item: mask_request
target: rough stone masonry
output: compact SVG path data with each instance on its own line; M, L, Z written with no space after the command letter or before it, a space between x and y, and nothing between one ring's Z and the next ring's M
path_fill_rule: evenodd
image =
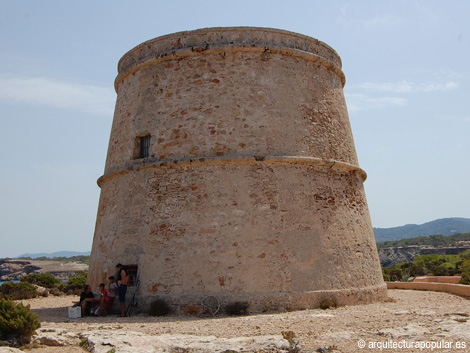
M331 47L313 38L277 29L236 27L201 29L162 36L142 43L124 55L119 63L115 84L117 99L104 174L98 181L101 191L88 279L94 288L114 272L116 263L127 265L142 282L137 295L143 304L161 297L180 311L189 305L198 305L204 296L213 295L223 304L239 301L250 303L250 311L297 309L316 307L326 298L340 304L365 303L384 299L386 294L363 185L367 174L359 167L343 92L345 81L340 58Z

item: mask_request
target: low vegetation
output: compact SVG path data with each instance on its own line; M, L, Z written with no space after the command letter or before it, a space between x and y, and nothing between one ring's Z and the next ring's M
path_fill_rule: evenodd
M79 295L83 289L86 284L87 278L87 271L79 271L75 273L75 276L71 277L67 282L60 287L61 291L65 293L66 294L74 294Z
M436 254L424 255L416 257L412 263L400 263L387 268L383 268L383 272L384 280L389 281L408 281L410 277L427 276L448 276L461 275L462 277L461 284L470 284L470 249L456 255L440 255Z
M418 246L423 246L427 245L435 247L447 247L456 246L463 242L470 242L470 233L466 233L462 234L456 234L447 236L441 235L422 236L414 238L408 238L395 241L388 241L378 242L377 245L378 249L393 247Z
M51 274L47 273L33 273L22 277L19 282L5 282L0 287L0 298L12 300L30 299L42 295L57 295L72 294L79 295L82 291L86 283L87 277L87 271L77 271L75 275L69 278L67 282L63 283ZM43 289L38 290L38 287L46 288L45 292Z
M339 306L335 297L324 297L319 303L319 307L322 309L326 310L327 309L336 308Z
M53 258L43 256L41 257L37 257L33 258L29 257L19 257L15 259L26 260L30 260L47 261L51 261L66 262L64 263L71 262L75 262L87 264L89 265L89 261L90 257L89 255L77 255L79 256L63 257L51 257Z
M153 301L152 301L148 312L149 316L165 316L170 314L171 313L171 309L168 303L162 299L157 299Z
M225 307L225 311L228 316L235 316L248 315L248 311L249 305L247 302L243 302L238 301L227 304Z
M20 282L25 282L33 284L49 289L56 288L58 287L63 283L59 280L53 275L49 273L32 273L27 275L20 278Z
M2 340L7 340L20 343L20 344L27 343L31 340L31 337L40 326L37 314L30 311L29 305L25 306L22 303L16 304L10 300L4 299L0 299L0 336Z
M16 283L14 282L4 282L0 287L0 298L2 298L10 300L14 300L29 299L37 297L38 295L37 289L31 283L23 282Z

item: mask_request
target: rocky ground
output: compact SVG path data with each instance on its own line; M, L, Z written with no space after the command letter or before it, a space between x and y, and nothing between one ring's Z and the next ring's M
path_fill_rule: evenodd
M91 351L100 353L117 352L276 352L424 352L470 352L470 300L444 293L400 290L389 290L389 302L343 307L325 310L321 309L234 317L201 317L187 316L152 317L142 314L127 318L120 318L115 316L68 319L67 308L76 297L53 297L25 300L40 317L41 327L36 338L37 343L24 351L35 353L71 353L84 352L80 342ZM379 349L387 344L393 348Z
M52 273L56 278L64 280L77 271L87 271L89 265L72 261L68 262L40 260L24 260L4 259L0 259L0 281L5 281L18 280L23 276L34 272L41 273Z

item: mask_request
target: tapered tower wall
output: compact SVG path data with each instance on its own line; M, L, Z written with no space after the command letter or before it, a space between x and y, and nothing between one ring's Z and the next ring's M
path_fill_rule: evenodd
M117 263L137 265L141 286L138 293L143 304L160 295L180 310L189 303L198 303L204 295L213 295L223 302L248 301L254 311L289 308L296 309L317 306L322 299L333 297L340 305L383 300L386 295L363 185L367 174L359 168L343 92L344 77L339 56L329 46L312 38L282 30L240 27L204 29L167 35L141 44L122 57L116 82L117 100L104 175L98 181L101 193L90 264L89 281L95 286L112 274ZM141 150L144 136L150 141L148 155Z

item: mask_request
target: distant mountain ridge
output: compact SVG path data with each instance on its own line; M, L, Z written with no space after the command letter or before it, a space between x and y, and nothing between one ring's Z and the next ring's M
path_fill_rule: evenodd
M373 228L376 242L379 242L393 240L398 240L406 238L412 238L421 236L436 235L449 235L461 233L466 233L470 232L470 218L444 218L428 222L420 225L412 224L397 227L387 228Z
M90 255L90 251L81 252L73 251L58 251L60 252L46 253L36 253L32 254L30 253L26 253L16 257L17 258L21 258L28 257L32 259L35 259L41 257L53 258L56 257L65 257L67 258L75 256L88 256Z

